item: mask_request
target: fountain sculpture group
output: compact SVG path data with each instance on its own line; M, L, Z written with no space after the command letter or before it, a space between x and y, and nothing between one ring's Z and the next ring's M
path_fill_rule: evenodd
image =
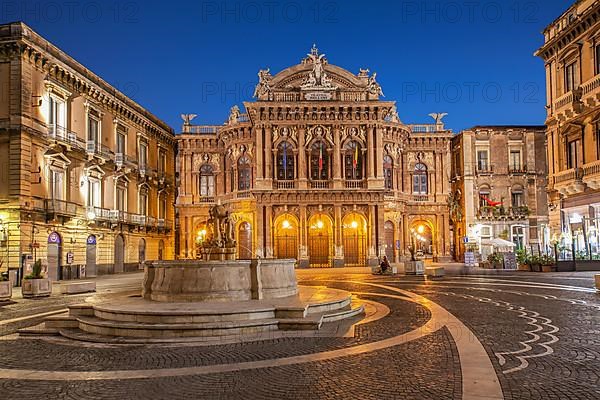
M226 208L220 204L211 207L208 236L202 247L202 259L146 262L141 296L126 296L99 304L84 304L69 307L69 315L49 317L45 323L45 328L72 339L114 343L148 343L182 341L221 341L225 339L248 340L275 331L319 330L324 322L335 321L360 315L364 312L363 304L353 300L349 292L333 289L297 286L294 259L269 259L235 260L236 244L233 235L233 223Z

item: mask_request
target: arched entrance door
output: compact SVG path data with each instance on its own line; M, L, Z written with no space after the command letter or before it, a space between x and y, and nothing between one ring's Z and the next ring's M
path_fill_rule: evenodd
M141 238L139 241L138 250L139 269L143 269L145 260L146 260L146 243L145 239Z
M60 235L56 232L52 232L48 237L48 248L47 252L48 272L48 277L53 280L62 280L62 239Z
M308 224L308 253L310 267L321 268L332 267L333 259L333 254L332 223L330 217L324 214L316 214L311 217Z
M115 237L114 250L114 260L113 273L119 273L123 272L124 268L124 264L125 244L123 236L120 234Z
M252 229L250 223L243 221L238 227L238 259L252 259L252 253L253 255L252 246Z
M298 251L299 247L298 234L298 225L297 220L293 215L285 214L277 218L274 231L275 233L275 257L279 259L298 259Z
M363 266L367 265L366 261L367 255L367 245L366 240L367 224L365 218L361 215L357 213L350 213L343 218L342 223L342 227L344 250L344 266Z
M384 224L384 238L386 247L385 254L390 262L394 262L394 251L395 247L394 240L394 224L390 221L386 221Z
M95 235L89 235L86 241L86 264L85 277L93 277L97 275L97 271L96 262L97 262L96 255L96 245L97 239Z

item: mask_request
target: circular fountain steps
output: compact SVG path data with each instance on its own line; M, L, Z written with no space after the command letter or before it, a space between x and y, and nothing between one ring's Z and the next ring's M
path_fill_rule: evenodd
M61 322L56 319L49 319L46 326L50 325L62 335L74 339L101 342L139 343L217 340L221 338L241 338L245 336L260 335L264 336L280 330L309 331L319 330L323 323L353 317L364 312L364 306L359 302L352 302L351 294L341 290L318 287L300 287L299 294L288 298L231 302L163 303L148 301L141 298L124 298L99 305L80 305L70 308L70 319Z

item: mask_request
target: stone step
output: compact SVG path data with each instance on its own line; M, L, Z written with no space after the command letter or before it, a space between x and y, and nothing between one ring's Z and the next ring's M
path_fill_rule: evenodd
M178 310L163 311L150 309L143 311L136 310L132 311L120 310L108 307L95 306L93 315L97 318L111 321L130 322L157 324L190 324L211 323L273 319L276 311L272 308L249 310L245 310L226 312L217 312L205 310L200 310L185 312Z
M93 316L94 314L94 309L93 305L83 303L85 304L78 304L70 305L68 306L69 310L69 315L72 316Z
M52 328L56 329L65 328L76 328L79 326L79 322L77 321L76 317L68 315L58 315L54 316L51 316L44 319L44 326L47 328Z
M307 315L321 313L336 310L342 309L350 305L352 300L352 296L347 296L346 298L329 301L322 301L313 303L309 303L307 310Z
M44 323L37 325L20 329L17 331L20 336L55 336L60 335L59 329L55 328L51 328L45 327Z
M338 311L323 314L323 323L338 321L344 319L351 318L358 315L365 313L365 308L364 304L353 304L346 309Z
M129 337L150 338L189 337L244 335L277 330L278 321L274 319L235 321L228 321L205 323L187 323L159 324L134 322L112 321L91 317L78 317L79 329L83 331L100 335Z

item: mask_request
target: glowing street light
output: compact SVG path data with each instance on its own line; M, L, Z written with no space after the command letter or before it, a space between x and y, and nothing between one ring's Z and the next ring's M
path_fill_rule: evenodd
M357 221L352 221L351 223L351 227L354 229L357 229L358 228L358 224Z
M316 224L316 225L318 229L322 229L324 225L323 221L319 220L318 220Z
M288 220L284 220L282 223L282 227L285 229L289 229L291 225L289 221Z

